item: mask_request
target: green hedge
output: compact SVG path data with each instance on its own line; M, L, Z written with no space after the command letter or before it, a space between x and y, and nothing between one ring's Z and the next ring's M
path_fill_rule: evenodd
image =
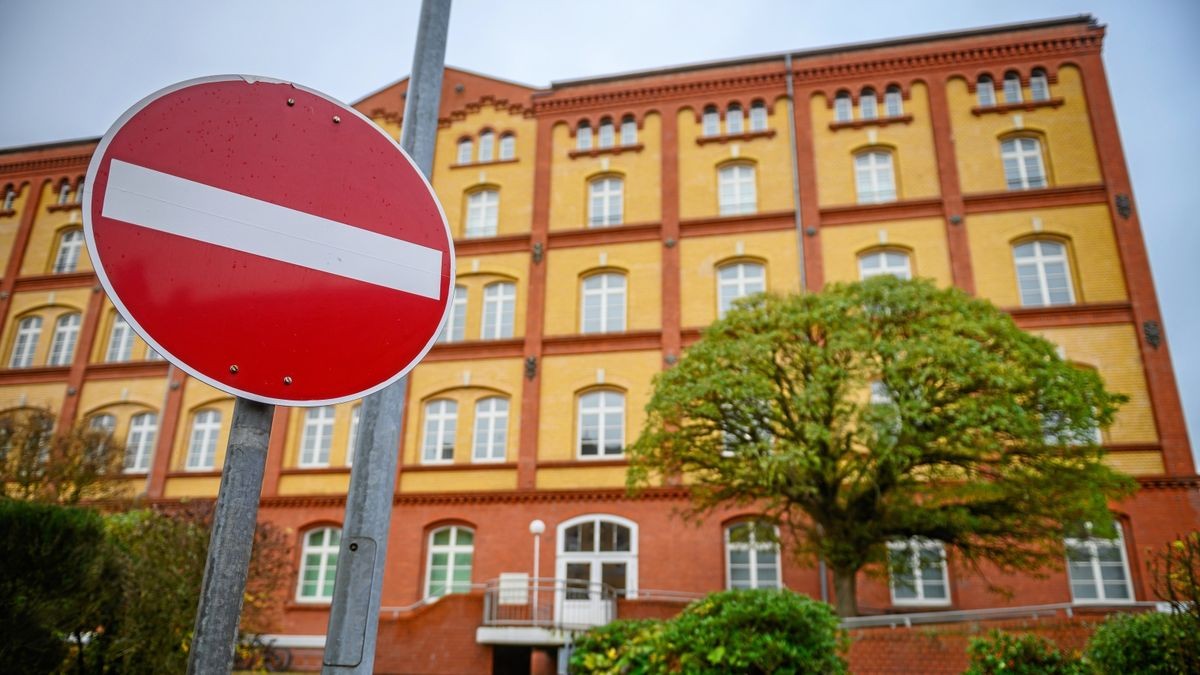
M1054 643L1047 639L1033 634L1012 634L993 629L986 638L973 638L968 647L970 663L965 675L995 675L1000 674L1023 675L1079 675L1087 672L1077 658L1062 654Z
M1085 659L1099 675L1186 674L1200 673L1200 626L1186 614L1155 613L1113 615L1098 628L1088 643Z

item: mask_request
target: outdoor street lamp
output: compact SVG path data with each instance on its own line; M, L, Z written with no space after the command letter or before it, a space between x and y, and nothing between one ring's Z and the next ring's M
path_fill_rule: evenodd
M533 570L533 608L532 617L535 627L538 623L539 589L540 549L540 538L546 527L545 523L539 519L534 519L529 525L529 531L534 537Z

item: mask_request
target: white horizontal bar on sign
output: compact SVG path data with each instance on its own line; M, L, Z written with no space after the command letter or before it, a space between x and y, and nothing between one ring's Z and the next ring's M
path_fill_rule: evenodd
M349 225L115 159L111 162L102 215L109 218L203 242L437 300L441 289L442 251Z

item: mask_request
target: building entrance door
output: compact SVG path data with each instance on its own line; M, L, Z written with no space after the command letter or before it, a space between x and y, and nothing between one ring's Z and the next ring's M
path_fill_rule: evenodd
M636 524L621 518L610 516L588 516L568 521L559 527L557 566L556 576L560 581L556 594L556 617L560 625L590 626L603 624L615 619L615 602L617 597L628 597L636 594Z

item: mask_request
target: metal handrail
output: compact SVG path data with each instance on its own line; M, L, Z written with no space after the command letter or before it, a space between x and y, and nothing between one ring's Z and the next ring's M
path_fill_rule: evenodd
M434 604L445 596L429 596L408 605L400 606L386 606L380 607L380 616L387 615L391 619L397 619L400 615L414 611L425 606ZM486 588L486 584L472 583L474 584L454 584L454 593L461 593L463 589L470 591L482 590Z
M551 629L583 629L608 623L616 618L616 599L621 593L605 583L555 578L525 578L493 579L485 585L483 626L540 627Z
M1071 619L1077 611L1100 608L1125 610L1132 609L1161 609L1159 602L1130 602L1128 603L1062 603L1000 608L922 612L853 617L844 618L841 622L842 628L891 627L910 627L914 625L938 623L953 623L994 619L1039 618L1057 617L1060 613Z

